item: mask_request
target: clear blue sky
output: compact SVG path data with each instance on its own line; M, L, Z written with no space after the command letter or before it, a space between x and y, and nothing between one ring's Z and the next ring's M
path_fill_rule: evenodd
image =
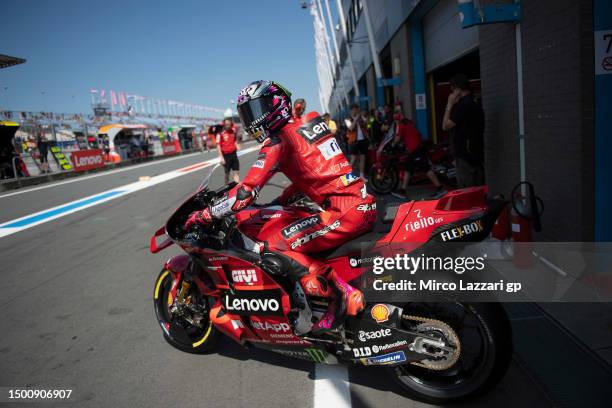
M309 110L319 110L318 87L315 64L312 18L307 10L301 10L299 0L227 0L223 1L197 0L156 1L118 0L91 1L68 0L1 0L0 53L27 59L25 64L0 70L0 107L13 110L68 112L91 112L89 89L94 88L127 92L147 96L205 105L226 109L244 84L256 79L274 79L292 91L293 98L304 97L309 104Z

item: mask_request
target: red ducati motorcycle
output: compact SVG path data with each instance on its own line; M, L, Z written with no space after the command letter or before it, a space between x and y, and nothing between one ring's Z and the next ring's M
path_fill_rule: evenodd
M150 251L156 253L174 244L179 245L187 254L171 257L163 266L154 286L154 309L165 339L175 348L192 353L212 352L222 334L244 346L252 346L317 363L385 366L390 374L411 397L427 402L443 403L470 398L493 387L507 370L512 355L511 330L507 315L499 303L422 302L382 303L370 302L358 316L346 318L339 328L316 336L309 333L310 326L326 312L329 299L307 297L296 278L292 278L291 266L266 249L266 223L278 222L288 225L318 210L301 199L290 208L277 206L254 206L205 227L196 226L187 232L182 227L191 212L216 203L232 186L212 191L208 188L209 175L198 191L178 208L163 227L150 238ZM504 203L485 200L486 186L453 191L440 199L407 202L394 209L377 209L383 216L373 231L318 256L335 269L344 280L358 287L363 273L361 244L368 241L371 246L380 248L399 242L443 244L451 235L456 240L479 241L487 236ZM450 234L462 228L465 234Z
M409 156L404 147L393 147L391 143L393 139L393 135L388 135L381 142L376 151L374 163L368 173L368 182L371 188L378 194L388 194L397 188L403 177L403 173L399 170L404 167L404 163L408 160ZM431 168L438 178L443 184L451 186L455 185L456 171L453 162L449 144L439 144L425 143L422 147L426 152L427 157L431 163ZM410 184L430 183L425 171L418 171L411 175Z

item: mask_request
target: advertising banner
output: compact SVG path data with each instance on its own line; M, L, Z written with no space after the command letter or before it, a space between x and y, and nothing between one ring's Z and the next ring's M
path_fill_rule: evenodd
M104 166L103 152L99 149L94 149L90 150L85 150L77 151L73 152L71 157L74 167L74 171L77 172L95 169L95 168L99 168Z
M180 151L180 147L178 143L178 141L164 141L163 143L162 141L162 146L163 154L165 155L169 155L178 154Z
M72 166L59 146L51 146L50 150L62 170L72 170Z

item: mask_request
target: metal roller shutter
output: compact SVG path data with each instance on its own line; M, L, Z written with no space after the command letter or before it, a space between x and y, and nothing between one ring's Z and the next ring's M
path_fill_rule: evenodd
M422 20L425 51L425 67L428 72L448 63L457 58L478 47L478 27L473 27L466 29L461 28L459 16L459 11L456 0L441 0Z

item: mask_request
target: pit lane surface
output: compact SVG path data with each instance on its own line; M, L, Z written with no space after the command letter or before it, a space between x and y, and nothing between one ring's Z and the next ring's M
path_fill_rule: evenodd
M153 284L162 264L168 257L181 251L174 247L154 256L148 252L148 239L178 205L192 193L209 169L192 172L4 237L0 239L0 307L3 312L0 327L0 387L72 388L72 404L60 403L56 406L101 407L139 407L162 406L198 407L294 407L333 406L374 407L418 407L427 405L407 400L380 369L357 367L328 369L273 353L256 350L244 350L227 339L221 340L217 354L193 355L176 351L163 340L152 307ZM139 177L160 175L213 158L214 153L181 157L98 177L82 179L13 195L0 195L0 223L138 181ZM468 406L548 406L552 405L522 368L514 363L501 385ZM261 193L263 203L279 194L286 180L278 176ZM241 156L241 168L246 169L255 161L256 153ZM217 171L211 185L221 186L223 174ZM350 380L350 385L342 380L343 375Z

